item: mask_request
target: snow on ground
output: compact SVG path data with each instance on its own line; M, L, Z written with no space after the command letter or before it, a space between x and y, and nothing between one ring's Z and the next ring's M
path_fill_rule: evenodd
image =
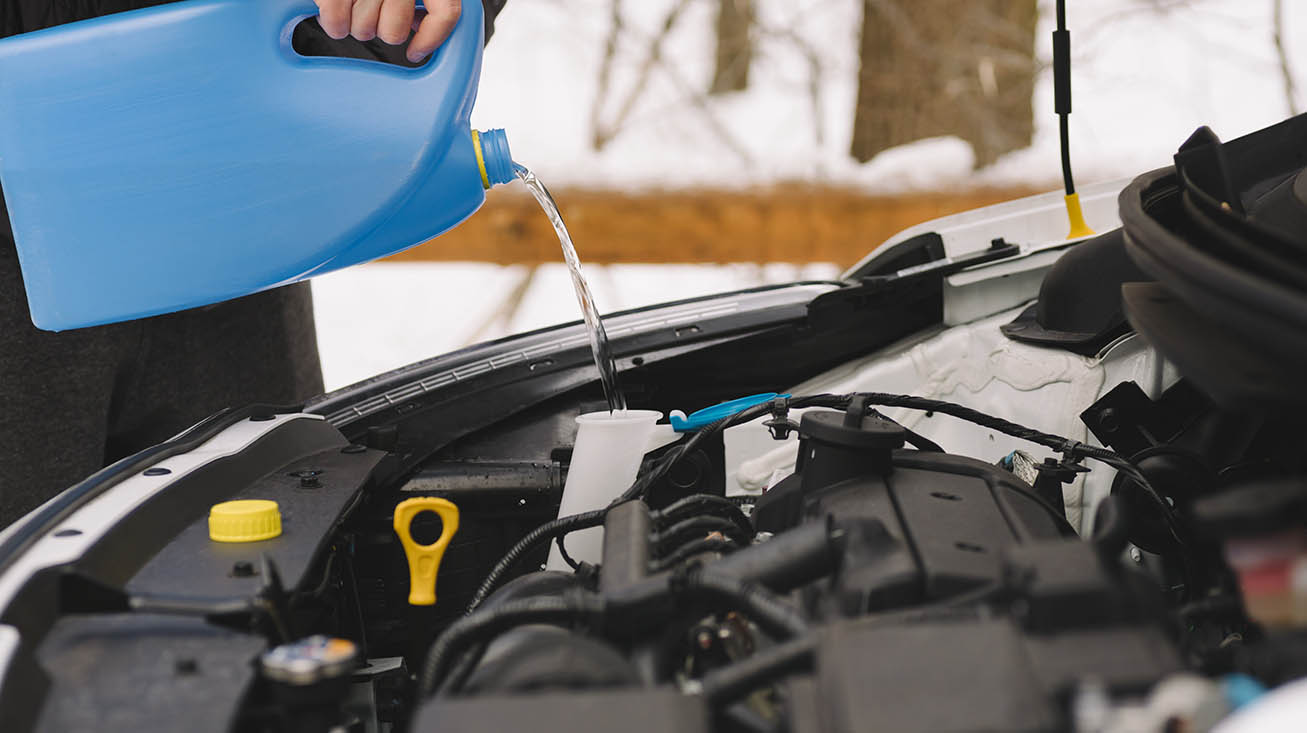
M1058 153L1050 74L1041 76L1034 99L1037 123L1034 145L975 173L969 146L954 138L927 140L885 152L861 166L847 157L856 87L857 40L861 0L758 0L765 33L747 91L692 105L684 101L706 86L712 67L713 0L690 0L663 49L669 64L656 68L622 132L601 152L591 150L591 112L608 23L609 0L510 0L486 54L475 125L507 128L515 155L555 190L571 185L632 189L762 185L792 181L846 184L877 192L1007 183L1059 185ZM1079 183L1127 177L1168 163L1173 150L1200 124L1208 124L1227 140L1287 117L1288 107L1271 37L1271 0L1070 0L1068 13L1073 49L1072 153ZM524 268L468 263L395 264L382 262L315 279L320 348L329 390L475 341L578 318L578 311L562 266L542 268L512 318L486 323L526 272ZM589 268L602 312L768 282L835 276L835 267L669 266ZM611 82L619 100L637 75L651 35L675 0L627 0L623 3L626 32ZM1286 47L1297 79L1307 82L1307 3L1285 2ZM816 51L821 72L818 113L812 109L805 45ZM1044 3L1036 42L1047 61L1052 1ZM725 145L709 125L719 124L734 143ZM611 119L620 103L614 100L602 113Z

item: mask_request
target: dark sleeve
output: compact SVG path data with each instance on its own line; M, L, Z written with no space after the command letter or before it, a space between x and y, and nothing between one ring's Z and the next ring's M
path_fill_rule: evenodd
M493 33L495 20L506 4L507 0L481 0L485 11L485 22L486 40L488 41Z
M174 0L0 0L0 38L100 16L168 3Z

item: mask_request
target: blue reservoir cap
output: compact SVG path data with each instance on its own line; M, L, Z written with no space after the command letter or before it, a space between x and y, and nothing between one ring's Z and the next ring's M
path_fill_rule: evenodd
M483 160L483 171L489 186L508 183L514 179L513 161L505 131L497 128L479 132L480 147Z
M763 393L735 399L699 410L687 416L677 411L672 412L669 417L670 422L674 430L678 432L687 432L699 429L726 417L734 415L748 408L769 402L778 397L789 398L790 394Z

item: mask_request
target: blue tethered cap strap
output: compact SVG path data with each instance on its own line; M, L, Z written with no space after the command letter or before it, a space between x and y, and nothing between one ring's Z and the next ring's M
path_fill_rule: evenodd
M673 411L668 418L674 430L678 432L687 432L697 430L721 419L732 416L748 408L767 403L778 397L789 398L790 394L766 393L761 393L732 400L699 410L687 416L682 411Z

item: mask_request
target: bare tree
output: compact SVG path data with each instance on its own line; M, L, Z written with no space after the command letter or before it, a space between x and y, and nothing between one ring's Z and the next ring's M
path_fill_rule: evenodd
M592 110L593 134L593 147L597 150L602 148L619 133L645 90L653 71L661 64L664 43L691 0L678 0L665 15L659 32L649 39L647 53L639 68L636 80L621 103L615 116L611 122L605 123L602 118L602 109L609 93L611 70L616 54L616 49L623 34L623 28L619 0L612 0L610 35L606 44L605 53L599 74L600 90L596 96Z
M660 71L679 91L688 107L696 111L717 142L733 152L746 167L754 164L748 152L717 117L701 87L690 83L675 65L663 56L663 46L683 13L694 0L676 0L665 15L657 32L647 38L637 39L647 44L647 50L637 70L636 77L611 118L605 119L604 112L608 99L613 93L611 87L612 68L616 61L618 46L629 36L635 36L623 24L621 12L621 0L611 0L610 30L599 72L598 89L591 110L592 134L592 147L599 151L621 132L646 90L655 71Z
M709 89L711 95L745 90L748 86L749 74L754 52L753 43L753 31L756 20L754 0L717 0L715 70Z
M976 167L987 165L1005 153L1030 146L1034 130L1032 100L1037 64L1035 58L1035 27L1038 15L1037 0L972 0L962 3L951 0L863 0L858 87L851 155L863 163L885 149L924 138L954 134L972 145Z

